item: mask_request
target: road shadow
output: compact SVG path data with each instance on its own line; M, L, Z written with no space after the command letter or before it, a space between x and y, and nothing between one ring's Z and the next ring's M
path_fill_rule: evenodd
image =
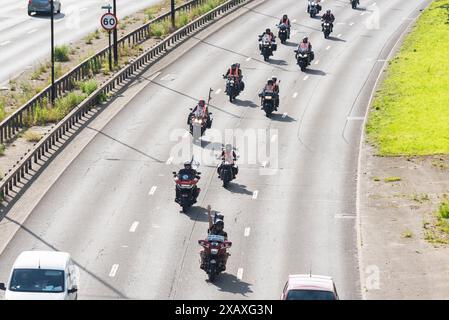
M223 273L211 284L217 287L220 291L225 292L239 294L245 296L249 293L254 292L250 289L251 284L240 280L233 274ZM232 259L232 255L231 257L228 259Z
M194 221L201 222L208 222L208 220L207 209L202 207L196 206L192 206L194 207L189 208L185 214L187 216L192 220ZM220 213L219 211L213 211L212 214L214 214L214 212L216 212ZM180 213L182 213L182 209L180 209Z
M288 64L285 60L279 59L281 60L270 58L268 62L269 63L274 64L280 66L287 66Z
M323 76L327 75L324 71L313 69L306 69L305 72L306 74L315 75Z
M285 44L285 46L291 47L295 47L295 49L298 45L299 44L289 41L288 40Z
M287 115L285 116L282 114L272 114L271 120L282 122L286 122L287 123L292 122L296 122L297 120Z
M245 185L237 184L239 183L230 182L228 186L225 190L227 190L231 192L231 193L235 193L239 194L248 195L252 196L253 194L254 193L248 190L247 190ZM238 175L236 177L238 180Z
M367 11L367 8L365 7L357 7L353 10L362 11Z
M234 104L238 106L245 107L257 108L260 106L249 100L236 100L235 99Z
M343 42L347 42L346 40L332 36L330 36L329 35L328 40L335 41Z
M36 13L30 16L33 18L41 19L46 20L51 20L51 14L38 14ZM54 14L54 20L60 20L64 18L65 16L65 14L64 13Z

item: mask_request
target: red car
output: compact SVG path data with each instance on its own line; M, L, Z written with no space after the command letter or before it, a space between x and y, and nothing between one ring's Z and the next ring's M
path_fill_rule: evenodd
M282 293L281 300L339 300L338 294L334 283L331 277L324 276L300 274L301 275L290 275Z

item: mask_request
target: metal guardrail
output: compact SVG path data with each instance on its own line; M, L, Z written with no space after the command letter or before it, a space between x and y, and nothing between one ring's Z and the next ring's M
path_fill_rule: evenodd
M2 144L7 140L13 138L21 129L26 127L26 119L32 116L36 107L43 106L45 101L51 101L51 85L49 85L6 118L0 124L0 144ZM60 78L55 81L57 96L61 96L65 92L73 90L75 83L82 80L89 78L90 72L97 66L108 60L108 47L104 48L93 56L88 58L73 68ZM142 26L137 28L119 39L117 43L119 47L123 48L127 45L132 46L138 45L146 40L150 37L151 29L152 25L170 20L171 14L172 13L168 12L153 19ZM175 8L177 13L181 13L190 11L194 8L204 3L206 0L192 0Z
M27 176L34 174L42 167L42 162L46 162L50 160L54 154L53 149L57 143L64 144L63 137L73 129L79 129L75 126L87 115L90 110L98 104L99 98L119 88L128 82L132 78L157 61L170 49L174 47L187 38L192 33L225 13L229 13L241 6L242 4L251 2L254 0L230 0L181 28L147 51L143 53L94 92L85 100L81 104L75 108L63 119L15 165L0 183L0 194L3 200L9 201L7 197L14 198L14 196L10 194L19 183L26 183Z

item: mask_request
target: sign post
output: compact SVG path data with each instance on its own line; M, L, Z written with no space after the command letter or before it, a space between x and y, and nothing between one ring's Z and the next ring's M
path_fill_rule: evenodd
M116 29L117 25L117 20L116 16L112 13L111 12L112 7L110 5L106 6L103 6L102 9L107 9L108 13L104 14L101 18L101 24L104 29L108 31L109 39L109 68L111 72L113 70L112 57L112 49L111 36L111 32Z

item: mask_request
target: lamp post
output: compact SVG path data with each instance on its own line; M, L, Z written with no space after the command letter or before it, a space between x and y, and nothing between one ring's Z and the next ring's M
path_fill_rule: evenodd
M51 66L52 64L51 71L51 102L53 105L56 98L55 81L55 71L54 50L54 0L51 0L51 51Z
M173 29L175 29L175 0L171 0L171 20Z
M113 31L114 45L114 65L118 66L118 32L116 27ZM117 18L117 13L116 0L113 0L113 13Z

